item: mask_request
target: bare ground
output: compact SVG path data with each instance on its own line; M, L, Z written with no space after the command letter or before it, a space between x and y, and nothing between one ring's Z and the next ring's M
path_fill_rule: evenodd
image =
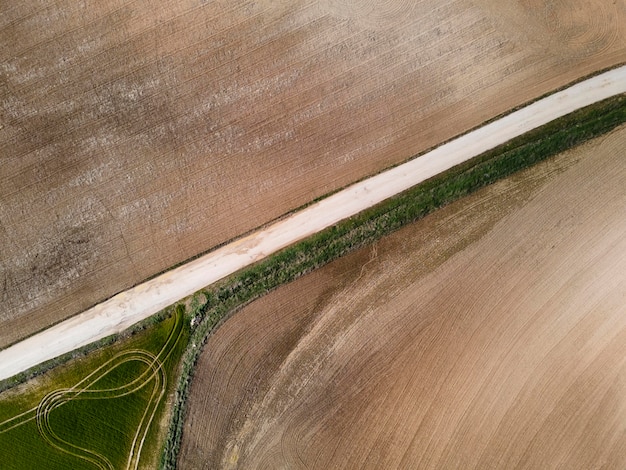
M500 182L380 241L377 245L344 258L257 301L227 321L208 342L194 379L180 468L524 468L621 469L626 465L626 310L626 169L623 150L626 140L626 127L608 136Z
M165 1L157 7L144 0L73 1L5 2L0 6L0 167L0 293L0 347L72 315L171 266L268 221L312 199L404 159L508 109L595 70L626 60L626 11L622 2L579 0L575 2L512 2L510 11L488 0L355 2L335 1Z

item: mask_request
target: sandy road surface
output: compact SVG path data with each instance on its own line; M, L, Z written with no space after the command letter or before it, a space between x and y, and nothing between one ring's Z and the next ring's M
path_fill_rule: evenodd
M356 184L277 223L113 297L109 300L0 352L0 379L7 378L45 361L124 329L184 297L220 279L291 244L353 215L433 176L517 136L577 109L614 95L626 92L626 65L592 78L545 98L450 142L416 159Z

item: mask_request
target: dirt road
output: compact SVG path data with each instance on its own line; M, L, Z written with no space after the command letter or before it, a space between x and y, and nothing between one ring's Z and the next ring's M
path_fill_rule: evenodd
M0 352L0 379L7 378L36 365L104 337L123 330L182 298L230 274L291 244L355 214L431 177L521 134L577 109L611 96L626 92L626 65L592 78L545 98L450 142L418 158L349 187L283 220L113 297L107 301L12 346Z

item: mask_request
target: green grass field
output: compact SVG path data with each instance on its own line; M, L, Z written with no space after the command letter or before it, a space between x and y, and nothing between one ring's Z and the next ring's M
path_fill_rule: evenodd
M135 469L147 460L156 463L155 456L159 455L163 433L158 427L164 410L165 398L174 388L178 363L188 341L189 333L183 314L183 308L179 306L174 314L162 322L110 347L55 369L34 382L23 385L0 396L0 468L20 470L29 469Z

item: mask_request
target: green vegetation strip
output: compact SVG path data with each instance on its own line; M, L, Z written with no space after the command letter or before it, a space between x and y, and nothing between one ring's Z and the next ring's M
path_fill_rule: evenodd
M409 223L417 220L445 205L509 175L610 131L626 121L626 95L620 95L577 111L528 133L433 178L399 195L290 247L235 275L193 296L189 310L195 326L183 358L181 374L175 395L172 417L161 461L161 469L175 469L180 448L187 401L194 369L204 344L209 336L227 317L246 304L283 284L291 281L337 258L374 241Z
M159 323L170 316L172 312L172 308L167 308L146 319L141 321L134 325L124 332L106 337L48 361L43 362L21 373L6 379L0 380L0 393L28 381L72 360L83 358L90 353L107 347L119 341L134 335Z
M123 341L54 370L47 376L24 389L8 392L0 402L0 452L2 469L44 468L49 469L92 469L111 470L118 469L135 470L141 466L158 463L155 458L162 450L163 433L159 425L163 413L167 411L165 396L173 393L178 376L180 359L188 344L189 328L182 305L162 312L161 321L145 331L137 330Z

